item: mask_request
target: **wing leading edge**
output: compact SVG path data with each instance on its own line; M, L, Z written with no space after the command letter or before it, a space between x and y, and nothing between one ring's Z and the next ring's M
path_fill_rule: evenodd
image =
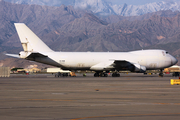
M109 61L100 63L95 65L90 68L91 70L100 71L108 71L112 70L123 71L128 70L132 72L142 72L142 73L146 71L146 67L144 66L142 66L136 63L132 63L128 61L124 60L116 60L112 61Z

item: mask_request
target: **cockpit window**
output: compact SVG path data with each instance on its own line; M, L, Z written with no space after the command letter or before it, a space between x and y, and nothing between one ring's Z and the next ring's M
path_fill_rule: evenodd
M169 54L167 51L166 54Z

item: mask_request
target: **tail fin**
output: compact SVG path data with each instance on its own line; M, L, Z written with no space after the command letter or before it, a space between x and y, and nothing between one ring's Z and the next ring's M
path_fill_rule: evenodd
M38 36L34 33L23 23L15 23L15 26L17 31L22 45L25 52L52 52L52 51Z

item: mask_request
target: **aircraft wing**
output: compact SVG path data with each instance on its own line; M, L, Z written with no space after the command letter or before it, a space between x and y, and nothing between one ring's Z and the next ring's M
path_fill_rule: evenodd
M113 61L105 61L107 62L102 62L93 66L90 68L91 70L100 71L109 70L114 69L113 63L115 62Z
M113 66L118 70L128 70L132 71L132 70L134 66L134 64L125 60L115 60Z
M115 60L113 65L115 68L115 69L119 71L124 70L128 70L132 72L139 72L143 73L146 72L146 67L141 65L137 63L133 63L125 60Z
M100 71L109 70L119 70L117 71L128 70L134 72L144 72L146 71L146 67L140 65L136 63L132 63L128 61L124 60L110 60L112 61L103 62L95 65L90 68L92 70Z

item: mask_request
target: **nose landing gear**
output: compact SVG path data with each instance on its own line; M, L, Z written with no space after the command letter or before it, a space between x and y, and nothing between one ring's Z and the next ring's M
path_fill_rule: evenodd
M159 77L163 77L164 76L163 71L163 69L161 69L159 75Z

